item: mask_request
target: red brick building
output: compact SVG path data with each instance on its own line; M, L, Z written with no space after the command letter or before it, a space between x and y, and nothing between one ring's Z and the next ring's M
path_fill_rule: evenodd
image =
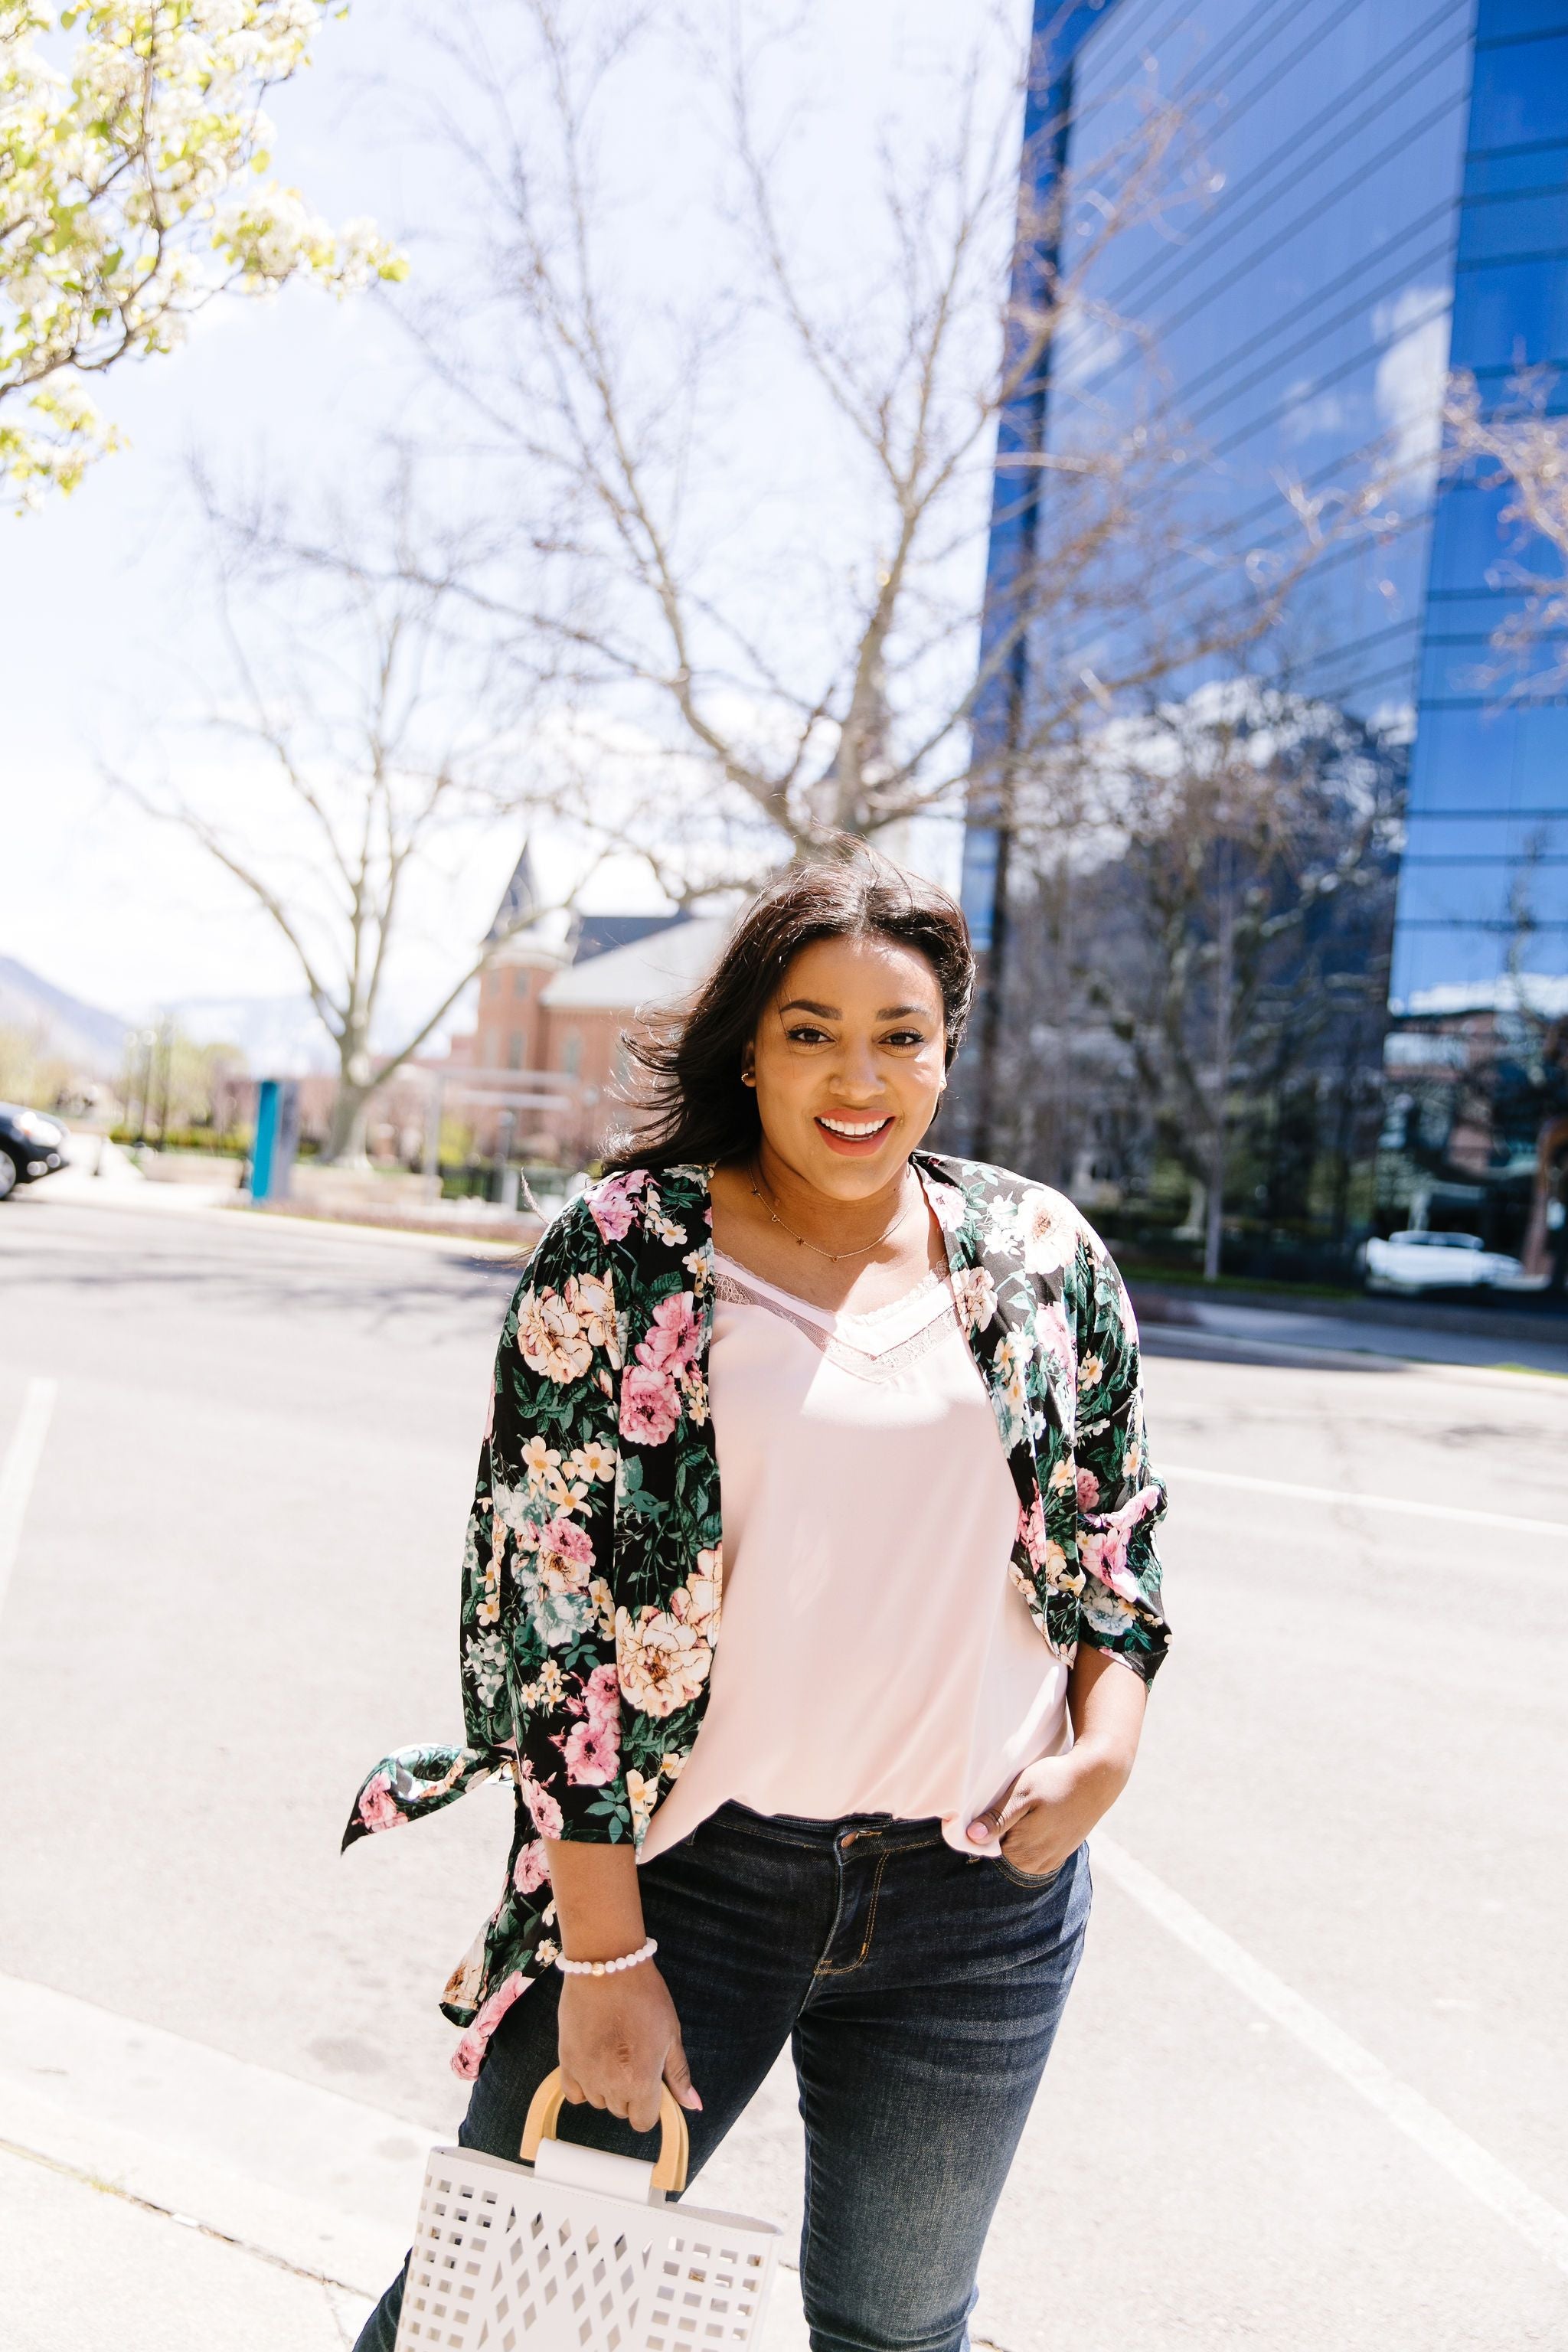
M488 936L501 942L481 977L475 1030L453 1038L447 1061L438 1071L448 1111L474 1129L476 1151L487 1159L501 1148L519 1157L582 1164L598 1156L609 1130L625 1122L628 1064L622 1037L639 1017L689 996L710 971L730 927L727 917L533 913L538 903L526 846Z

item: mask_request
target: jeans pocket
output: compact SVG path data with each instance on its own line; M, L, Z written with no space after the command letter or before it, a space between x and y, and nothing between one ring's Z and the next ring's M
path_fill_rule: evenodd
M1034 1893L1041 1892L1056 1884L1069 1867L1073 1859L1071 1854L1054 1870L1044 1874L1031 1874L1021 1869L1010 1861L1005 1853L987 1857L997 1871L1016 1885Z

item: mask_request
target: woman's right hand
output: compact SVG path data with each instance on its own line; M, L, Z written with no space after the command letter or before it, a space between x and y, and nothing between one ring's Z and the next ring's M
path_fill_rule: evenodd
M638 2132L650 2132L658 2122L661 2082L668 2084L679 2105L699 2112L702 2106L688 2069L677 2011L662 1976L651 1961L609 1976L569 1975L563 1979L559 2008L559 2055L564 2095L570 2103L587 2103L625 2119Z

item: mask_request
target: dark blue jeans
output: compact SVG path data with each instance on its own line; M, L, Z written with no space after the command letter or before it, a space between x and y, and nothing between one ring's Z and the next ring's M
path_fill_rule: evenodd
M1028 1879L1005 1862L962 1855L944 1843L937 1823L870 1816L829 1822L764 1817L730 1804L641 1873L642 1899L704 2109L689 2116L693 2176L750 2102L786 2040L792 2041L807 2146L801 2286L815 2352L962 2352L984 2237L1040 2079L1081 1951L1091 1893L1085 1849L1047 1879ZM509 2011L491 2042L459 2135L465 2145L515 2158L531 2093L555 2062L559 1975L552 1970ZM563 2136L643 2158L657 2153L658 2137L581 2105L563 2111ZM397 2279L365 2325L355 2352L393 2352L404 2283Z

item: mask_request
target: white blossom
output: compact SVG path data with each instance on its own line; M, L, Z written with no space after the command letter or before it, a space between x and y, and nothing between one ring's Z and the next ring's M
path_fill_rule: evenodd
M222 293L269 294L296 278L311 278L341 295L405 273L405 265L363 219L333 230L297 192L268 177L270 125L259 101L307 63L314 33L337 0L95 0L65 8L34 0L0 0L0 482L19 507L35 504L49 488L70 490L94 458L117 445L85 383L120 362L174 349L195 313ZM75 39L64 70L43 52Z

